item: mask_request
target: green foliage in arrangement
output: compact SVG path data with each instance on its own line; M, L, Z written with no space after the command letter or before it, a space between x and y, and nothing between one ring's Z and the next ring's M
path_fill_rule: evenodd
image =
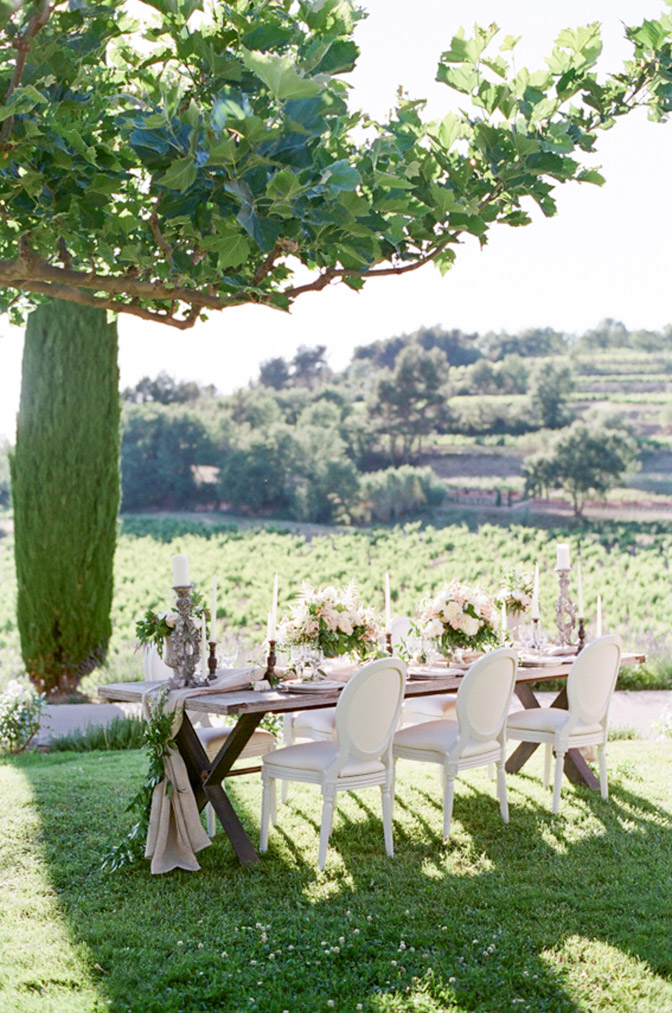
M359 56L352 32L365 13L347 0L278 0L274 4L243 0L207 8L195 1L154 0L129 12L122 0L101 0L96 4L5 5L0 32L0 157L0 202L12 211L0 222L0 310L20 315L18 299L53 295L187 329L208 312L251 302L287 309L301 294L341 282L358 291L370 278L405 273L431 261L446 272L465 236L484 244L495 225L524 226L531 222L525 204L531 198L547 216L555 213L554 187L569 181L602 184L602 176L583 162L601 132L637 107L647 107L652 119L663 119L672 107L672 15L624 29L633 54L621 70L600 81L595 68L601 49L599 25L562 31L544 69L532 72L515 64L513 36L498 42L496 25L456 34L440 57L437 79L459 95L460 111L428 123L423 117L424 102L400 97L387 123L348 108L348 74ZM295 264L311 271L308 282L295 283Z
M141 752L40 755L4 759L0 767L0 828L4 915L0 1007L8 1013L93 1013L106 1008L119 1013L189 1013L204 1010L314 1013L469 1013L523 1009L541 1013L662 1013L672 1008L669 921L672 892L669 873L672 806L672 742L610 741L607 751L610 798L604 803L595 791L564 784L560 815L551 816L549 792L542 790L542 749L521 774L509 776L510 823L503 825L487 770L465 770L457 780L451 843L444 846L438 777L424 766L400 761L397 770L393 860L385 856L378 789L339 794L326 870L316 871L321 799L317 786L293 784L266 855L254 870L241 868L223 831L198 855L203 871L152 878L144 862L112 876L100 871L96 859L127 830L126 807L147 763ZM261 788L259 776L230 779L226 786L253 842L258 839Z
M151 714L149 720L142 720L142 738L148 762L145 776L140 788L128 803L125 811L131 814L134 820L127 834L102 857L101 869L114 872L140 861L144 855L154 790L166 777L165 759L170 750L176 750L172 729L175 715L164 711L168 690L153 694L149 705ZM166 796L175 790L172 782L166 779Z
M21 396L16 447L11 461L17 583L17 619L25 668L35 685L49 693L74 689L83 675L104 661L111 632L110 610L113 591L113 561L119 500L119 408L116 324L107 324L105 311L55 300L42 305L29 316L24 349Z

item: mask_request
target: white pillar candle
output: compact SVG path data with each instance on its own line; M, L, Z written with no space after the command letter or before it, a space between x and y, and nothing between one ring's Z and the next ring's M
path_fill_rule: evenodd
M531 620L539 620L540 616L539 605L539 564L535 563L532 598L530 616Z
M208 669L207 662L208 654L207 633L205 613L202 613L201 620L201 671L202 675L205 675Z
M558 543L556 551L556 568L560 570L566 570L570 569L570 548L568 543Z
M597 599L597 605L596 628L596 637L599 638L602 636L602 627L603 623L602 618L602 602L601 595L598 594Z
M582 584L581 565L579 561L577 564L577 585L578 607L578 617L583 620L584 617L584 612L583 593Z
M273 628L274 637L276 630L277 622L278 600L279 577L276 572L274 579L271 612L272 612Z
M216 642L216 627L217 605L217 578L215 574L213 577L212 592L211 614L210 627L210 642Z
M389 572L386 571L385 576L384 590L385 600L385 632L390 632L391 624L391 604L390 581L390 577Z
M190 586L188 555L175 555L172 560L173 572L173 586Z

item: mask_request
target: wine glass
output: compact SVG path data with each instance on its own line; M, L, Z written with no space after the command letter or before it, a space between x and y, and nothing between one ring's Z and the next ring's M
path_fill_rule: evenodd
M235 667L238 657L240 649L240 644L238 638L234 636L223 636L219 644L218 657L219 662L222 667L228 669Z

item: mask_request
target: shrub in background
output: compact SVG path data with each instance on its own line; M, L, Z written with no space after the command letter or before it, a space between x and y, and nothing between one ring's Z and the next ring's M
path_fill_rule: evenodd
M40 728L42 711L45 701L44 694L35 694L15 680L11 680L4 693L0 694L0 753L20 753L26 748Z

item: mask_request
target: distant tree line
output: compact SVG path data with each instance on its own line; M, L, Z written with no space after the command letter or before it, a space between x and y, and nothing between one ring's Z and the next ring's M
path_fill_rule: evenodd
M423 461L423 454L437 436L449 434L486 435L554 430L559 436L526 462L525 476L528 495L539 495L552 488L567 487L578 513L589 492L600 492L619 462L621 471L632 463L634 441L630 431L617 432L620 424L611 418L606 436L602 422L589 423L597 459L600 445L614 451L599 476L589 467L576 489L570 488L577 466L568 464L576 436L587 447L585 425L576 421L569 401L574 389L572 357L578 351L628 347L667 350L672 327L662 332L629 332L620 324L609 320L578 338L545 327L516 334L492 333L481 335L431 328L357 347L347 368L337 374L328 367L325 346L300 347L293 358L274 357L261 364L257 381L225 397L191 382L179 382L162 373L123 391L122 460L123 509L128 511L220 507L255 515L275 515L325 523L387 521L441 502L445 489ZM524 395L513 401L486 395Z

